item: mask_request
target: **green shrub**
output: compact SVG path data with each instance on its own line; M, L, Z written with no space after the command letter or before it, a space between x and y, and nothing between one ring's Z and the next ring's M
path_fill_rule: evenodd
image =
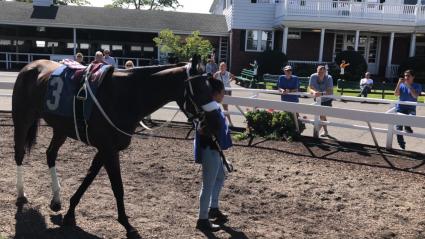
M259 66L258 71L259 75L268 74L281 74L282 72L282 67L287 64L288 60L286 55L280 51L276 50L269 50L262 52L258 58L258 64Z
M410 57L401 64L399 68L399 76L403 75L403 72L408 69L412 69L415 73L416 77L415 78L415 82L424 84L425 82L425 57Z
M258 110L246 113L247 124L251 134L269 139L282 140L286 140L291 141L296 138L305 130L305 126L302 122L298 121L300 132L297 132L293 114L288 112L275 112L271 113L267 111L263 110Z
M346 61L345 62L350 64L349 66L345 68L344 76L342 77L346 80L351 81L359 81L367 70L367 65L366 61L363 56L363 55L358 52L350 50L346 50L348 51L343 51L336 55L335 62L335 64L339 66L344 59ZM338 71L337 75L332 76L336 79L336 77L341 78L341 76Z

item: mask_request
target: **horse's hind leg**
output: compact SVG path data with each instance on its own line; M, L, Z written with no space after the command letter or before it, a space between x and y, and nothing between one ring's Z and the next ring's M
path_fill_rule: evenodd
M14 153L14 157L17 168L16 169L17 174L16 175L17 200L18 205L19 204L26 203L27 201L24 191L23 167L22 165L25 154L25 141L26 131L27 131L25 127L16 127L16 125L15 124L14 137L15 144L14 148L15 152Z
M103 164L103 162L100 153L98 152L93 160L90 168L87 174L82 183L70 200L70 205L68 210L63 220L63 225L68 226L75 226L76 222L75 217L75 210L81 198L85 192L91 184L97 175Z
M60 210L61 209L60 190L60 186L58 178L56 172L55 163L59 149L63 144L65 141L67 137L63 134L58 132L57 130L53 130L53 137L49 146L46 152L47 160L47 162L51 176L52 182L52 191L53 197L51 201L50 206L51 210L55 211L56 212Z

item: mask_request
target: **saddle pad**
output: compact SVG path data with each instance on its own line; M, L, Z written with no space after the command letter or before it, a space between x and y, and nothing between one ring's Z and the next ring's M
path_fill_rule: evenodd
M67 117L73 117L73 104L74 96L76 96L81 87L84 83L84 76L85 68L72 68L66 65L62 65L52 73L49 79L47 90L45 105L45 112L52 114ZM96 63L90 66L89 80L89 84L94 94L96 93L103 80L103 79L106 74L113 67L102 63ZM83 104L84 112L85 121L89 119L93 108L93 101L88 92L84 92L87 97Z

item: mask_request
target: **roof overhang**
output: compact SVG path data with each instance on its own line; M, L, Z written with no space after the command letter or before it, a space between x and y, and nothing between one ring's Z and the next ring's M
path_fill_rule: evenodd
M75 29L73 28L80 29L100 30L115 31L140 32L141 33L158 33L164 29L140 28L133 28L117 26L90 25L84 25L72 24L74 25L57 23L41 22L37 22L35 21L31 22L21 21L23 22L15 21L0 21L0 25L24 26L32 26L39 27L37 26L48 27L62 28ZM205 36L229 36L229 32L223 33L212 32L208 32L202 31L204 32L200 32L200 35ZM182 31L170 29L176 34L187 35L193 34L191 31Z

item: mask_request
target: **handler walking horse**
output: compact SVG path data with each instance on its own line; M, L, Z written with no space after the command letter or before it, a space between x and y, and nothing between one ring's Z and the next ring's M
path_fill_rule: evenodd
M70 206L63 220L64 225L76 225L75 209L81 198L100 170L103 165L107 172L117 204L119 223L125 227L128 238L140 238L136 229L129 223L125 212L123 196L124 196L119 159L119 151L127 148L131 141L130 135L135 131L139 121L171 101L176 101L183 112L190 118L204 118L213 133L217 133L220 127L219 114L212 98L211 88L206 78L198 74L197 67L200 57L194 57L191 64L179 67L167 66L161 66L138 68L127 71L117 71L103 81L97 92L96 96L99 106L94 108L88 123L88 135L90 144L98 149L88 173L79 188L70 200ZM50 206L52 210L58 211L61 207L58 180L56 176L55 163L59 149L68 137L77 139L73 119L49 114L44 111L45 97L48 85L49 76L61 64L46 60L40 60L31 63L24 67L19 74L14 88L12 102L12 113L14 125L15 159L17 166L17 180L18 202L27 202L24 192L22 164L25 152L30 150L35 142L39 119L43 118L53 129L53 138L47 150L47 161L52 177L52 184L53 198Z

